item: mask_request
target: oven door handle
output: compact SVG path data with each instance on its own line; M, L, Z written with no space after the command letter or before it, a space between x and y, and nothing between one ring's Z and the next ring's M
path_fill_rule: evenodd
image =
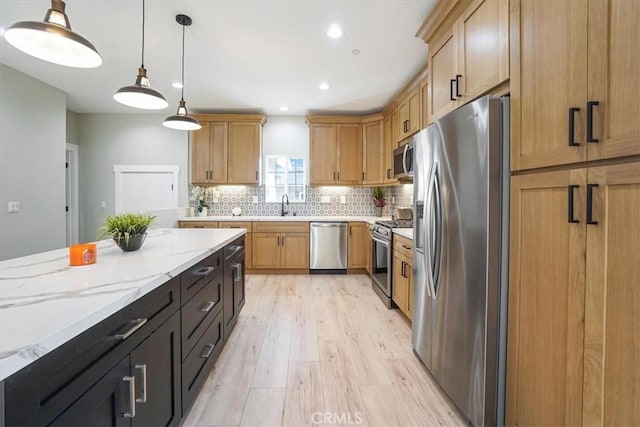
M372 235L372 240L385 246L388 248L389 246L389 242L387 241L382 240L373 236Z

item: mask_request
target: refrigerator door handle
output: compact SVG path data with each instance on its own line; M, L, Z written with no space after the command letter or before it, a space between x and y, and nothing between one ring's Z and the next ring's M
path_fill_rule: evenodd
M435 199L435 217L434 219L436 227L435 238L436 239L434 243L435 249L432 267L433 271L433 277L432 281L433 285L433 297L436 298L440 283L440 272L443 244L443 214L441 193L440 184L440 175L437 161L434 166L434 187L433 187Z
M428 292L434 300L436 297L434 282L433 266L432 239L433 238L427 230L432 230L433 221L433 202L436 172L437 168L437 162L434 162L429 174L427 200L427 215L424 216L425 225L424 229L425 237L424 252L425 250L425 259L424 263L426 267L425 270L427 277Z

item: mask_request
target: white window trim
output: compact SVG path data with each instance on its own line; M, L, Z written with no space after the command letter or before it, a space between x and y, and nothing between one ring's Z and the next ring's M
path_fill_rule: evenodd
M291 155L283 154L281 155L275 154L264 155L264 172L263 183L264 191L265 203L281 203L281 201L266 201L266 187L267 189L266 180L266 176L269 172L267 170L267 163L269 158L279 158L283 157L287 159L302 159L304 168L303 175L303 183L305 200L303 201L295 200L291 199L290 203L306 203L306 198L307 194L306 190L307 184L307 171L308 167L306 158L302 155ZM288 188L288 182L287 185Z
M121 213L122 205L122 194L121 190L122 182L122 176L127 173L172 173L172 184L174 189L172 199L172 208L178 208L179 200L178 190L179 174L180 169L179 165L114 165L113 169L115 176L115 201L114 206L116 215L117 214Z

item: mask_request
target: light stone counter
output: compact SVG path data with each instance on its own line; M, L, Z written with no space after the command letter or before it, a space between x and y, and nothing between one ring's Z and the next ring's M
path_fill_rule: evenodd
M261 221L305 221L309 222L314 221L326 221L324 222L337 221L364 222L372 224L378 221L392 219L389 217L353 216L234 216L208 216L204 217L190 216L188 217L179 217L177 221Z
M70 267L67 248L0 262L0 382L8 377L166 282L245 233L243 229L158 229L149 231L146 241L140 250L133 252L122 252L111 239L98 242L97 264L81 267Z
M413 240L413 228L395 228L394 227L393 232L394 233L407 238Z

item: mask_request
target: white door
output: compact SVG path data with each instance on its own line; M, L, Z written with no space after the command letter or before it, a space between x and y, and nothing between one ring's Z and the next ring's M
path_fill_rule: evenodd
M115 177L115 213L138 212L178 207L178 180L179 166L171 165L115 165L114 169Z

